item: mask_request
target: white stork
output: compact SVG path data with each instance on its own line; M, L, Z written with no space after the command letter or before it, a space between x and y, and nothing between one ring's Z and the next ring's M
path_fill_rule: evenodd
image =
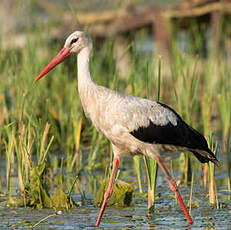
M78 90L82 105L86 115L92 121L93 125L107 137L112 144L114 155L113 169L110 178L108 187L104 195L104 200L95 226L98 228L108 200L112 193L114 182L120 159L124 155L131 155L142 154L156 160L168 181L171 189L175 194L190 224L194 223L193 222L184 204L177 187L176 183L172 178L162 161L161 156L164 152L189 151L193 153L198 160L203 163L211 161L217 165L219 163L214 154L209 148L206 140L203 135L185 123L175 111L166 105L161 103L120 93L98 85L92 80L89 68L89 60L92 48L92 42L86 33L80 31L76 31L67 38L64 46L60 51L43 70L36 78L34 82L38 80L66 58L73 53L77 53L78 75Z

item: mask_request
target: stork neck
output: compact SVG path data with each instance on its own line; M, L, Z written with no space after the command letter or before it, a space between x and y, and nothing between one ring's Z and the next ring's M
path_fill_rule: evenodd
M91 78L89 66L89 60L91 52L91 48L89 47L85 47L85 48L81 50L81 51L78 55L77 59L78 69L78 87L80 88L90 83L94 83L93 82Z

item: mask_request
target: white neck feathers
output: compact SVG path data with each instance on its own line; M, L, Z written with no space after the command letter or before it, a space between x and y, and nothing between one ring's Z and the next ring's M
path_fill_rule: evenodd
M89 83L91 83L93 82L91 78L89 67L89 61L91 52L91 48L90 47L86 47L82 49L78 55L77 59L78 69L78 87L80 87L80 88Z

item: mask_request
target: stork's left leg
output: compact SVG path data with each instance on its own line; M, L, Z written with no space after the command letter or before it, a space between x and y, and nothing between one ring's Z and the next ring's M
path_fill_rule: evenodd
M181 206L183 211L184 211L185 214L187 219L188 219L189 224L192 224L193 222L186 208L181 196L179 192L175 181L170 175L167 169L159 157L155 157L155 159L157 162L159 166L162 170L165 176L169 182L170 188L175 194Z
M119 158L118 156L114 158L113 166L109 182L107 189L104 195L104 198L103 203L101 207L97 221L95 225L95 227L98 227L100 223L102 217L106 206L106 204L112 193L113 189L114 181L115 181L116 173L118 168L119 162Z

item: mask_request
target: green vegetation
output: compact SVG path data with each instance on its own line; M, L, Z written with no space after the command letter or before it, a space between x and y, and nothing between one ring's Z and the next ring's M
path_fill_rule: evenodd
M133 204L132 201L133 187L129 184L123 181L117 179L115 182L113 191L109 201L108 202L107 206L124 207L130 206ZM102 207L101 206L103 202L104 194L106 190L108 185L109 179L107 179L103 181L99 189L95 198L95 204L100 207Z
M36 84L32 83L36 76L47 63L62 47L62 43L51 43L46 38L49 31L45 32L38 29L34 31L29 31L26 46L21 50L0 50L0 158L6 158L6 176L7 192L9 197L16 193L12 176L17 172L17 183L24 206L47 207L54 207L54 205L44 205L43 201L50 198L46 190L56 191L65 201L70 200L69 204L60 207L74 207L69 190L81 194L83 204L85 198L84 191L95 195L99 187L99 181L103 181L105 171L110 162L111 148L105 137L94 128L84 116L77 91L76 62L75 57L70 57L64 64L60 65L47 76ZM204 59L192 53L184 53L178 49L177 41L173 40L173 58L171 64L159 59L154 54L145 54L138 51L132 42L124 52L131 55L130 74L126 79L119 77L113 52L114 39L110 38L103 43L99 49L95 49L91 61L91 70L93 78L97 83L116 90L137 96L160 100L173 108L191 125L205 134L209 138L211 147L219 153L217 158L222 159L224 153L229 161L223 166L231 172L230 153L230 114L231 70L226 59L219 58L215 69L213 58ZM146 158L136 157L134 165L138 178L138 183L133 184L139 188L140 193L145 192L147 183L152 206L154 204L157 169L156 163ZM190 153L186 153L182 165L182 158L175 159L172 166L183 173L185 184L196 181L198 176L195 172L191 181L191 172L195 170L201 171L203 167ZM217 186L214 181L214 167L209 165L209 183L216 193ZM83 173L87 178L87 188L83 188L82 177ZM63 176L62 188L57 187L61 180L56 178L58 173ZM223 152L218 149L213 143L217 143L222 146ZM230 172L226 184L230 191ZM121 172L119 176L124 180L125 172ZM208 177L205 169L205 184ZM77 181L73 184L77 175L80 175ZM213 204L215 204L215 195L213 195ZM190 208L192 201L193 197L190 197ZM120 167L124 165L123 158ZM32 199L31 194L36 194Z

